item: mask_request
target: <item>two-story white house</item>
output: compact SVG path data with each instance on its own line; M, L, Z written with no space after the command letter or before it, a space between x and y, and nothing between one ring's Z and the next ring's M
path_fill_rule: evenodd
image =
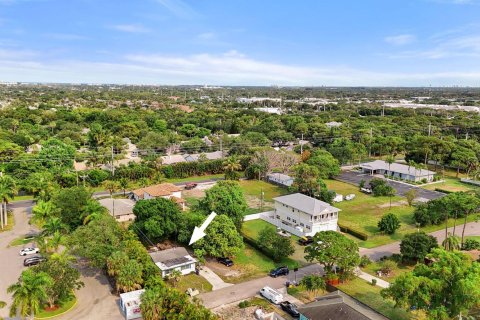
M299 236L312 236L321 231L337 231L338 214L340 209L334 207L327 203L305 195L300 193L296 193L274 198L275 205L275 209L273 213L272 222L278 227Z

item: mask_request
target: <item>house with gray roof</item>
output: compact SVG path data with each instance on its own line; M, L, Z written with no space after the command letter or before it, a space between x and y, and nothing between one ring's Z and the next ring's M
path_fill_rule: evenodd
M294 179L288 175L280 173L269 173L271 174L267 174L267 180L272 183L277 184L288 187L292 185L294 181Z
M333 320L387 320L389 319L359 301L340 291L335 291L324 296L317 298L316 301L301 306L297 309L300 314L300 320L322 320L326 319Z
M327 203L300 193L296 193L274 198L275 209L272 213L273 215L269 221L278 227L282 229L298 236L312 236L321 231L337 231L337 226L339 209Z
M169 249L149 253L149 254L153 261L161 271L162 277L166 277L174 270L178 270L184 275L195 272L195 268L197 260L191 256L184 247L177 247Z
M424 169L418 169L412 166L404 165L406 164L394 163L390 164L385 161L381 160L376 160L374 161L360 164L359 166L362 172L373 175L377 174L391 176L398 178L402 180L416 181L421 181L424 179L429 182L433 180L435 173L436 172Z

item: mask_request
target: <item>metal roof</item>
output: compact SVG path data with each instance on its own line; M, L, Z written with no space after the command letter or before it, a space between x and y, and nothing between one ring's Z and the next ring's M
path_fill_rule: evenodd
M341 210L327 203L308 196L300 193L295 193L291 194L274 198L273 200L309 214L314 215L324 213L337 212Z

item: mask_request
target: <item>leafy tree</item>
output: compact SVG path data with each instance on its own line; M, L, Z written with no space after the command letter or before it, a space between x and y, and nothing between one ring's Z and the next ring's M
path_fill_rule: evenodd
M39 222L43 222L45 221L53 215L55 209L53 203L50 201L41 201L41 200L37 202L37 204L32 208L32 212L34 216L34 220L38 221Z
M231 157L226 160L223 163L225 175L225 180L238 180L239 176L238 177L238 172L242 167L240 163L236 158L232 157Z
M407 234L403 239L400 244L400 251L404 260L408 260L419 261L423 260L430 251L438 246L436 238L423 232L417 232L415 233Z
M193 249L203 249L207 255L215 257L231 257L237 255L244 247L242 238L232 221L227 215L218 215L209 225L205 231L206 236L193 244Z
M193 211L188 214L184 214L180 215L180 220L179 218L177 233L178 231L177 237L177 241L184 244L188 244L190 240L193 231L196 226L200 226L205 218L205 214Z
M8 224L7 203L14 198L17 193L17 189L15 181L11 176L6 175L2 175L0 178L0 198L1 202L0 207L0 226L3 230L3 226Z
M204 213L209 214L213 211L220 215L226 215L231 218L231 219L239 231L244 220L242 219L247 208L247 204L242 190L238 182L232 181L220 181L213 187L206 191L206 195L199 203L199 207Z
M84 286L84 283L78 279L80 279L80 272L75 268L71 264L68 260L58 254L54 254L46 261L34 267L35 272L43 272L51 277L53 280L52 284L48 286L46 292L48 297L47 301L50 307L51 307L67 299L72 296L72 291L77 290Z
M466 315L471 308L478 305L478 301L480 301L480 264L473 262L466 256L459 252L448 252L442 249L435 249L428 256L431 262L429 265L422 264L418 264L412 272L405 273L399 276L389 287L382 292L383 296L393 299L397 306L406 308L408 310L414 308L425 311L429 319L445 320L455 318L462 315Z
M167 277L168 279L171 283L173 287L176 287L181 278L182 274L179 270L175 269L170 272Z
M197 302L191 302L186 294L182 293L175 289L162 285L153 286L147 287L141 298L141 302L140 306L143 319L148 320L172 320L179 319L179 315L181 315L182 319L203 320L212 320L218 318Z
M471 239L466 239L462 248L462 250L468 250L466 251L475 250L480 250L480 242L479 240Z
M58 139L54 138L51 138L42 144L42 148L39 153L39 156L41 159L45 159L44 165L48 168L59 169L63 167L73 168L73 162L75 154L75 147L69 145ZM65 159L60 161L59 159Z
M126 189L128 189L130 185L130 184L129 180L123 177L124 178L120 178L118 182L119 183L118 185L122 190L125 197L126 195Z
M389 185L388 184L384 179L378 178L373 178L369 183L371 187L373 195L376 196L391 196L395 195L395 189Z
M378 223L378 228L383 232L387 234L394 234L396 230L400 227L400 221L398 217L394 214L392 213L388 213L384 215L383 215L381 219Z
M274 261L278 262L287 257L293 254L295 251L290 238L279 235L275 229L269 226L268 226L260 231L257 243L264 250L270 253Z
M32 269L28 269L23 271L17 283L10 285L7 289L8 293L12 294L13 301L10 310L10 316L15 317L18 313L23 319L30 315L32 318L39 312L43 302L48 299L47 289L53 285L54 281L46 272L36 272Z
M50 217L52 218L48 218L43 226L42 235L46 236L50 236L56 233L57 232L62 233L66 233L64 232L68 231L68 226L64 224L60 218L54 217Z
M322 276L313 274L311 275L307 275L303 277L299 284L304 287L307 291L311 292L314 296L316 296L319 290L324 290L326 289L326 285L325 281Z
M134 222L131 226L131 230L144 235L152 240L163 240L169 238L177 233L180 214L180 209L178 205L170 199L156 198L157 199L141 200L136 203L133 209L133 213L135 214L136 218Z
M417 196L417 191L415 189L411 189L405 193L405 196L407 200L408 205L411 206L413 205L413 202Z
M82 187L73 187L59 190L52 198L53 205L58 209L60 217L63 223L69 226L72 231L78 226L82 225L85 209L91 200L91 193L86 189Z
M335 196L335 192L328 190L326 184L321 180L320 175L319 169L313 166L303 163L298 165L294 168L295 172L295 177L294 182L292 188L297 191L312 197L319 199L328 203L332 203L333 199Z
M120 271L125 264L129 261L129 257L128 256L125 252L121 251L114 251L108 258L106 262L107 270L108 275L115 277L119 275Z
M139 289L142 287L143 279L142 277L143 269L141 264L134 260L129 260L124 264L122 265L120 269L116 278L116 287L118 292L127 292Z
M313 239L313 243L305 248L306 258L307 261L312 261L316 260L319 263L324 266L326 272L331 273L336 265L341 268L346 272L351 272L360 262L359 250L357 245L354 241L335 231L323 231L314 235Z
M316 167L319 171L319 178L325 179L332 178L340 173L340 166L338 160L333 157L328 151L322 149L318 149L313 152L310 157L306 162L308 164Z

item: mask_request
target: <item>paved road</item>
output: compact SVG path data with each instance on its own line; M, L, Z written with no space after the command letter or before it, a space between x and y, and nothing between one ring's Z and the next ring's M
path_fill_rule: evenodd
M373 260L378 260L384 256L389 256L395 253L400 253L400 242L395 242L389 244L370 249L360 248L360 255L365 255L369 256ZM465 236L480 236L480 222L471 222L466 224L465 232ZM438 239L440 246L445 238L445 229L429 233ZM456 226L455 235L460 236L463 228L463 224ZM446 231L453 233L453 226Z
M0 261L1 266L0 285L0 301L4 301L7 302L7 307L0 310L0 318L4 316L6 320L9 312L8 312L11 302L11 296L6 291L7 287L16 282L23 269L24 271L23 260L26 258L19 255L20 250L29 245L11 247L7 248L10 242L15 239L26 235L27 234L37 232L34 227L29 225L28 221L32 202L30 201L19 201L9 205L9 209L13 211L15 222L15 224L12 230L0 233Z
M259 293L260 289L265 286L269 286L276 289L283 287L286 281L293 281L295 278L294 272L290 272L288 277L283 276L277 278L265 277L241 283L210 292L201 294L197 296L207 308L214 308L231 303L252 297ZM315 273L323 273L323 270L321 266L317 264L312 264L312 265L299 269L296 276L297 281L300 281L303 276Z
M435 191L425 189L415 186L404 183L401 183L396 181L388 180L389 185L396 189L398 195L403 196L411 189L415 189L417 192L417 198L423 198L429 200L436 199L445 196L445 194ZM361 180L365 180L368 186L369 181L375 177L368 174L366 174L353 171L344 171L335 179L348 183L353 184L358 186Z

